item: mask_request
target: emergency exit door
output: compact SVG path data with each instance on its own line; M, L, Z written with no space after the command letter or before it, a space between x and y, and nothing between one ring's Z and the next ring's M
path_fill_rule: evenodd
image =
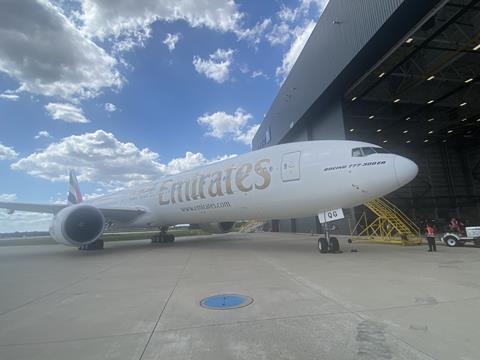
M293 152L282 155L282 171L281 169L282 180L285 182L291 181L295 181L300 179L300 158L301 152L300 151L296 152Z

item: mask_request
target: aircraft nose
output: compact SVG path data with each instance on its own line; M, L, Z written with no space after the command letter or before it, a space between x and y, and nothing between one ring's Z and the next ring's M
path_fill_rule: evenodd
M397 181L401 187L402 186L405 185L414 179L418 173L418 166L412 161L404 157L400 156L395 156L394 161L394 168Z

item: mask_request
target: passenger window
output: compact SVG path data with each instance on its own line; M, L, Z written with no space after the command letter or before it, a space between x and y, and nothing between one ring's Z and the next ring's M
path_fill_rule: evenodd
M363 155L361 148L354 148L352 151L352 157L362 157Z

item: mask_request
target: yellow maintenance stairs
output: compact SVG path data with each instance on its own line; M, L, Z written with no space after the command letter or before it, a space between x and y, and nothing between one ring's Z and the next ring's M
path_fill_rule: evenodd
M366 212L364 212L355 226L351 233L353 241L365 240L383 243L407 245L418 245L422 243L422 239L419 227L411 220L399 209L389 201L384 198L380 198L364 204L368 209L376 215L376 219L369 223ZM357 231L359 235L352 235L356 233Z

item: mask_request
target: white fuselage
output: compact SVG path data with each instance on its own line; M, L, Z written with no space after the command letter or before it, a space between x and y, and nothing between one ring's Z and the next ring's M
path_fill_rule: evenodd
M326 210L353 207L387 194L410 182L419 170L413 162L403 157L388 153L374 153L363 156L353 156L352 150L358 148L380 148L376 145L352 141L308 141L273 146L205 166L183 173L166 177L154 183L122 191L87 202L97 207L122 207L143 209L145 213L132 222L131 226L160 226L184 223L202 223L257 219L277 219L307 217Z

